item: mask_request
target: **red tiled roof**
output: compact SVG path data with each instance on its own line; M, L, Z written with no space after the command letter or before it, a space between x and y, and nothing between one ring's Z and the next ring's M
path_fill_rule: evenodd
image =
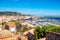
M15 26L15 23L13 22L7 22L6 25L11 26Z

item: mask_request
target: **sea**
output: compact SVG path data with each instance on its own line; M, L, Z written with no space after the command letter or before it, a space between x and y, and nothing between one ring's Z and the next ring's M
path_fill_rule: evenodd
M48 18L52 20L60 21L60 17L58 18L59 17L53 18L55 17L51 18Z

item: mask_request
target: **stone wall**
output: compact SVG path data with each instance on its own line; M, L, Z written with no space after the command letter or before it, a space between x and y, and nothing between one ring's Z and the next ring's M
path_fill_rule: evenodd
M60 40L60 33L55 33L49 32L51 33L47 33L46 38L46 40Z

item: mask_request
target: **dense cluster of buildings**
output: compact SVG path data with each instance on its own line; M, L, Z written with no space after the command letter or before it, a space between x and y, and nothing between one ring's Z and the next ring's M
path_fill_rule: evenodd
M45 26L50 25L54 25L60 26L54 23L54 21L52 21L45 19L39 19L39 17L37 16L20 16L16 15L18 16L0 16L0 32L2 32L2 31L8 33L5 31L9 30L8 31L12 33L16 33L17 32L16 27L16 26L15 22L10 21L12 20L16 20L22 25L27 25L28 28L33 28L37 26L37 25L42 26L40 27L47 25ZM24 35L28 34L28 32L32 33L33 34L34 29L32 29L23 33ZM1 24L3 23L6 22L6 24L5 25ZM25 38L25 37L26 36L22 37ZM7 30L5 30L6 28ZM1 36L2 33L0 35Z
M32 28L36 26L31 23L35 22L38 17L34 16L0 16L0 33L1 31L0 37L1 35L6 35L5 38L8 34L7 33L7 31L12 34L12 33L16 33L17 32L16 27L16 26L15 22L11 22L11 20L16 20L23 25L27 25L27 27L32 27ZM6 24L4 25L1 23L6 22ZM2 32L6 32L4 34ZM6 29L7 29L7 30L6 31ZM9 35L10 35L10 34L9 33ZM2 36L2 37L3 37L4 36ZM16 37L15 38L16 40ZM24 38L24 37L23 36L23 38ZM4 39L3 38L3 40L4 40Z
M15 28L16 28L16 26L14 22L10 22L11 20L17 20L19 23L21 23L22 25L27 25L28 27L35 27L35 25L32 25L33 22L35 22L38 17L35 16L0 16L0 25L1 27L0 27L0 30L1 30L2 26L4 26L3 30L5 28L5 29L9 29L10 31L15 31L16 32ZM6 25L2 25L3 22L6 22ZM7 26L6 25L7 25ZM6 27L5 26L6 26ZM9 27L8 27L9 26Z
M56 23L49 21L51 20L43 19L39 19L39 17L37 16L20 16L16 15L18 16L0 16L0 24L2 27L2 22L7 22L7 24L9 27L10 28L11 27L10 31L11 30L15 28L11 26L16 26L13 22L9 22L9 21L14 20L18 20L18 22L24 25L27 25L28 27L32 27L32 28L36 26L37 25L43 26L46 25L56 25L58 24L54 24ZM59 26L60 25L58 25L58 26ZM1 30L1 29L0 28L0 30Z

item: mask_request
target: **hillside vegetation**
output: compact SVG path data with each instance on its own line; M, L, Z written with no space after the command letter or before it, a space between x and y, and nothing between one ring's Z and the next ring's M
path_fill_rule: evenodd
M5 15L11 16L22 15L26 15L28 14L23 14L18 12L14 12L6 11L4 12L0 12L0 16Z

